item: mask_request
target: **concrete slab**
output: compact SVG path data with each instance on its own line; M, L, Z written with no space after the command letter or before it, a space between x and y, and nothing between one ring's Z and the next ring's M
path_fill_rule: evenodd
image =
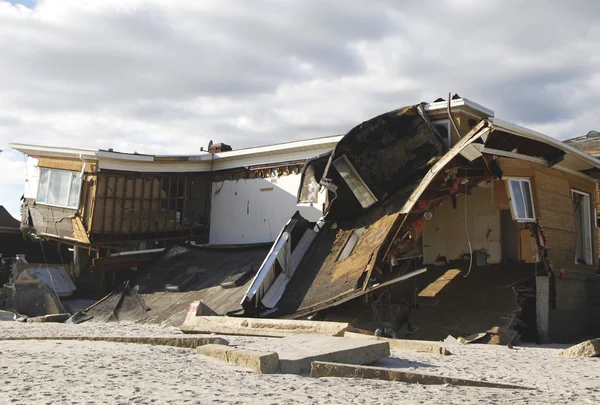
M369 364L389 356L390 351L388 342L374 342L315 335L297 335L280 339L271 339L244 345L244 349L255 351L270 352L275 351L279 356L280 367L282 373L297 374L310 373L312 361L322 361L352 364Z
M227 345L230 343L226 340L218 337L204 337L200 338L192 337L129 337L107 336L68 336L58 337L49 336L45 337L16 337L0 338L0 341L11 340L43 340L96 341L102 341L120 343L147 344L162 346L167 346L190 349L196 349L200 346L212 344L219 345Z
M188 311L188 313L184 322L180 329L183 333L192 333L211 334L209 333L253 336L282 337L300 334L320 334L330 336L342 336L345 331L350 325L347 323L297 320L279 319L250 318L215 316L199 316L197 313L201 307L199 302L193 302Z
M374 379L388 381L395 381L407 383L429 385L441 385L448 384L460 386L487 388L519 389L532 390L536 388L515 385L472 380L431 375L379 367L361 366L315 361L312 365L310 376L314 378L332 377L351 378Z
M357 333L351 332L345 332L343 337L347 338L387 342L388 342L391 350L401 350L425 353L448 355L453 354L438 342L413 340L395 339Z
M215 344L201 346L196 349L198 354L211 357L228 363L250 369L258 373L265 374L274 373L279 371L280 365L278 354L274 352L264 352L248 350L246 349Z

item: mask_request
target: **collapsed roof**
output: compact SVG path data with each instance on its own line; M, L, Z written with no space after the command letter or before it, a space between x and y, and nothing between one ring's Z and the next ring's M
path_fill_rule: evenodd
M308 226L298 214L286 225L254 279L243 300L244 307L260 316L300 317L352 299L373 290L420 274L426 269L410 270L410 249L406 249L406 240L401 241L422 219L423 214L454 195L467 176L474 180L465 187L465 192L479 182L502 177L502 171L495 161L499 156L533 162L591 180L599 178L600 162L573 147L534 131L494 118L483 119L448 150L421 104L402 108L376 117L357 126L342 138L331 153L316 157L306 163L298 195L299 203L315 203L318 193L327 190L328 200L322 220ZM390 251L401 251L391 262Z

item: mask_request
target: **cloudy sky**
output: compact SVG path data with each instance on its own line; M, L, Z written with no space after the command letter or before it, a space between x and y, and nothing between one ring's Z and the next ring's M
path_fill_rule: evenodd
M600 2L595 0L548 1L478 0L366 0L0 0L0 150L0 203L17 216L24 182L24 157L7 146L12 142L98 148L145 153L195 153L210 140L228 142L235 148L344 133L358 123L380 113L417 102L430 101L451 91L495 110L497 116L563 139L578 136L600 127Z

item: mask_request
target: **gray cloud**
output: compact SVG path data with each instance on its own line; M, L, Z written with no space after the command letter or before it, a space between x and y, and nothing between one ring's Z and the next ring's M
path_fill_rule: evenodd
M600 89L600 26L596 21L600 11L600 2L578 0L567 2L500 0L407 1L265 0L252 1L112 0L85 2L74 0L42 0L32 9L16 8L0 0L0 149L7 149L8 142L17 142L107 148L152 153L195 153L211 139L229 143L238 148L283 141L344 133L363 120L400 106L434 99L453 91L495 110L498 117L527 125L561 139L581 135L594 128L600 129L600 109L596 100ZM15 168L16 155L3 153L0 168Z

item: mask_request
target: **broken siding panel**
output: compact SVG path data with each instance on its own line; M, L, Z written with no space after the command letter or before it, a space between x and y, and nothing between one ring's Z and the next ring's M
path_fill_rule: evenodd
M26 199L23 204L22 211L24 215L23 222L28 224L31 217L32 225L36 234L45 234L51 236L62 238L74 239L72 220L76 214L76 210L67 208L49 206L38 204L32 199Z

